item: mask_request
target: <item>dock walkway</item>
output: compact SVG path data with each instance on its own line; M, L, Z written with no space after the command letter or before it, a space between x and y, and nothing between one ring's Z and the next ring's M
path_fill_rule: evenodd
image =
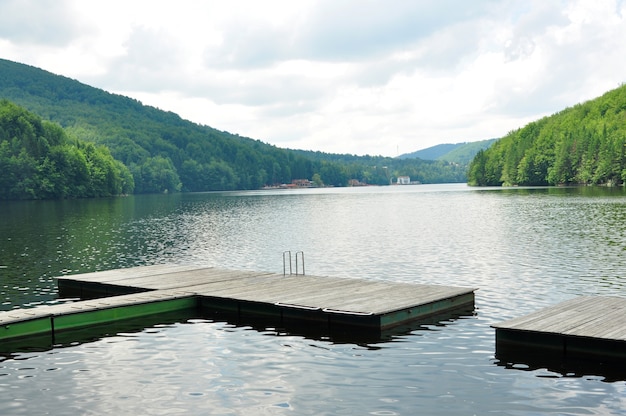
M457 287L400 283L303 275L288 275L260 272L227 270L214 268L183 265L154 265L58 277L59 294L64 298L80 298L80 301L50 306L0 312L0 340L57 332L124 319L180 310L189 310L191 314L222 313L231 316L255 318L269 317L280 323L290 322L304 326L314 324L324 327L355 331L371 330L381 331L436 315L474 309L474 289Z

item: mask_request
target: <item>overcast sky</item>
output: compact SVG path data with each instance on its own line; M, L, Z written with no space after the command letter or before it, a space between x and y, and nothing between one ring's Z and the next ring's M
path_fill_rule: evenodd
M554 0L349 0L228 1L44 0L0 0L0 57L42 68L108 91L136 98L146 104L177 113L186 119L283 147L329 152L394 156L443 143L454 143L499 137L536 119L597 96L626 82L626 3L621 0L558 1Z

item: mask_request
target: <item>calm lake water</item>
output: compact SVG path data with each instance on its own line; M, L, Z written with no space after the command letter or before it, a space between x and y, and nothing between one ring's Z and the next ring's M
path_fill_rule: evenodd
M304 250L307 274L354 277L379 280L477 287L475 314L420 327L372 344L340 343L286 333L279 328L256 328L206 319L166 318L84 342L67 342L47 351L26 351L0 356L0 411L3 415L76 414L362 415L619 414L626 412L626 381L605 378L602 374L569 373L496 360L493 324L581 295L626 296L626 192L622 189L570 188L516 189L478 189L458 184L357 188L160 195L74 201L0 202L0 309L26 308L59 302L53 276L168 262L283 273L282 252Z

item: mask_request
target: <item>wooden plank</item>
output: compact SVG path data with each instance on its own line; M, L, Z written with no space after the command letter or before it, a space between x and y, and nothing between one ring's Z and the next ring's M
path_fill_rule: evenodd
M54 279L61 280L67 279L70 280L78 280L88 282L113 283L113 282L126 280L132 277L156 276L179 272L198 270L202 269L197 266L188 265L157 264L159 265L141 266L123 269L117 269L80 274L59 276Z
M341 308L358 312L385 311L398 309L407 306L439 300L441 297L454 296L460 293L466 293L473 290L464 289L442 290L440 288L420 285L397 285L374 282L366 282L353 279L302 278L296 281L297 285L287 284L294 281L284 281L280 277L276 279L267 279L256 282L245 280L239 285L225 285L218 287L212 284L195 288L198 293L212 296L231 297L253 301L280 302L312 306L335 308ZM348 305L355 305L356 309L352 308Z
M578 336L596 337L601 338L626 340L626 324L624 317L626 310L618 308L612 308L609 310L604 310L597 316L590 316L585 322L581 322L576 326L563 331L564 334Z
M41 318L50 316L50 312L47 307L39 307L37 308L19 309L15 309L7 311L0 311L0 326L5 326L17 322L28 320Z
M462 293L473 292L473 289L458 288L373 281L368 281L346 278L336 278L321 276L297 275L282 275L267 273L232 271L199 268L168 274L165 279L163 274L153 277L130 278L127 283L135 287L140 287L148 289L183 287L202 295L208 296L239 299L245 301L292 304L313 307L339 309L356 312L386 312L435 301ZM130 270L132 276L136 270Z
M526 355L532 360L545 354L557 354L563 359L576 361L581 359L626 365L626 298L616 297L601 297L581 296L524 316L493 325L496 330L496 355L518 360Z
M572 299L551 307L545 308L533 313L520 317L514 318L491 326L495 328L501 328L525 330L536 330L545 322L549 322L552 317L556 317L558 321L560 315L570 313L571 311L584 312L587 308L584 306L591 307L587 302L588 298L581 297Z
M0 344L5 345L6 340L25 339L29 337L45 337L52 342L55 333L65 330L97 325L140 316L157 315L165 312L187 310L195 310L197 306L197 300L195 294L182 291L156 291L111 297L104 299L81 301L34 308L13 310L0 312Z
M623 335L626 324L626 299L614 297L579 297L562 303L555 306L546 308L523 317L517 318L493 325L497 329L542 332L569 335L618 339L626 339Z
M334 296L329 296L325 298L326 307L330 308L377 313L382 313L414 306L428 303L455 296L460 293L467 291L465 290L450 290L446 291L434 290L428 286L408 287L400 286L402 287L387 286L381 287L376 285L368 288L361 288L351 292L339 293ZM298 301L297 297L294 301Z
M37 308L0 313L0 325L6 328L17 322L23 322L18 331L5 331L6 337L17 336L50 330L54 333L54 322L62 329L76 328L91 322L96 324L130 316L143 316L157 312L163 302L162 308L204 308L238 313L266 315L305 322L326 322L326 327L337 324L371 329L377 325L379 330L434 312L470 304L474 302L474 289L450 287L303 275L283 275L265 272L228 270L188 265L155 265L58 277L59 290L64 286L68 292L85 298L103 296L107 297Z
M365 281L356 279L301 275L282 275L267 273L225 270L187 266L158 265L111 271L64 277L68 279L122 285L153 290L185 287L200 294L224 297L234 297L242 300L274 303L278 302L346 310L357 312L386 312L438 300L442 297L454 296L467 290L450 289L445 287L374 281Z
M206 282L237 279L245 276L232 271L209 268L204 268L200 269L189 266L184 266L181 270L154 266L145 266L151 269L156 269L154 273L139 268L121 269L129 271L125 276L121 271L117 270L113 273L105 272L97 272L88 274L84 279L82 275L63 276L58 279L61 286L66 280L80 282L120 285L148 289L158 290L160 284L181 286L189 285L189 281L196 279Z
M193 273L178 273L129 279L123 281L125 286L155 290L182 288L189 288L196 286L219 283L237 284L242 283L253 277L268 275L268 273L258 273L243 275L238 275L232 272L216 272L209 274L201 274L196 271ZM115 283L120 283L120 280Z

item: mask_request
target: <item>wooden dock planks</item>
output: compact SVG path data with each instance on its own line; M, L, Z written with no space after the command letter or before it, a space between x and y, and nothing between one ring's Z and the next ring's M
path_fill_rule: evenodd
M262 272L227 270L189 265L172 265L164 264L57 277L61 297L78 296L85 300L31 309L0 312L0 340L50 331L71 329L92 324L96 325L129 317L136 317L159 313L160 305L163 312L184 309L196 310L223 310L229 313L245 314L249 317L268 316L281 320L286 319L294 320L305 326L313 322L335 327L341 326L359 331L364 329L380 331L433 315L474 310L474 289L466 288L371 281L356 279L298 275L284 275Z
M165 264L57 277L61 297L66 292L73 294L79 293L89 299L57 305L0 312L0 341L34 336L62 331L135 317L154 316L160 313L184 310L196 312L220 310L254 318L267 316L297 324L304 328L313 323L331 328L339 326L361 333L365 330L381 331L435 315L474 310L474 289L468 288L303 275L286 275L264 272L228 270L190 265L171 265ZM492 325L496 332L496 356L515 360L530 353L544 357L548 354L575 360L586 359L615 362L626 365L626 298L581 296L527 315Z
M492 326L497 329L555 333L579 336L596 337L626 341L626 298L614 297L599 297L581 296L541 310L519 318L515 318Z
M120 271L111 271L84 275L59 277L59 287L63 292L63 286L70 282L84 282L104 284L112 284L148 290L157 290L183 288L202 296L221 297L253 302L291 304L323 309L343 310L360 313L383 313L416 306L462 295L472 294L472 303L474 289L443 286L396 283L345 278L338 278L302 275L284 275L260 272L238 271L186 266L159 265L132 269L126 269L126 277L122 279Z
M0 312L0 341L4 341L28 336L49 335L53 340L56 332L114 322L114 321L152 315L165 311L195 310L196 304L195 295L189 292L160 290L152 292L139 293L68 303L24 309L18 309Z
M626 363L626 298L612 297L581 296L524 316L493 325L496 331L496 354L509 357L529 353L538 354L542 353L557 354L566 359L588 359Z

